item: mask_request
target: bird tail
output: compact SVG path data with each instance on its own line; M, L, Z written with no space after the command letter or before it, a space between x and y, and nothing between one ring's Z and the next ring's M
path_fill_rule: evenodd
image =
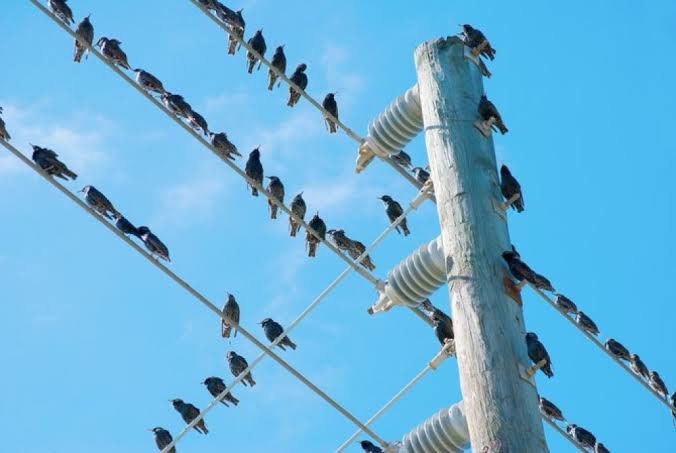
M197 426L199 426L201 429L203 434L205 435L209 433L209 432L204 421L205 420L200 420L200 421Z
M329 133L336 133L337 131L336 123L333 121L329 119L326 120L326 121L329 131Z
M308 242L308 256L311 257L315 257L316 255L317 243L312 242Z
M221 327L222 327L221 331L223 339L224 338L229 338L231 334L232 330L232 326L224 322L222 322Z
M408 236L410 233L410 231L407 226L406 220L403 220L400 224L404 236Z
M249 74L252 74L254 66L255 66L256 61L254 60L249 59L248 62L248 66L247 70Z
M360 264L368 270L370 271L374 271L375 270L375 266L371 260L370 256L367 255L360 263Z
M258 195L258 191L256 187L252 186L251 185L251 189L252 195L257 197Z
M508 132L508 128L505 125L501 119L498 119L495 124L495 126L497 126L500 131L501 134L503 135L507 133Z
M262 60L259 60L258 63L257 71L260 70L260 69L262 65Z
M268 88L268 90L272 91L277 78L276 74L272 71L269 71Z
M297 346L296 344L287 337L286 336L283 342L283 343L288 346L293 350L296 350Z
M75 62L80 63L81 61L81 57L83 56L85 49L79 45L77 43L75 47L74 60Z
M245 378L251 387L255 386L256 384L256 383L253 378L251 374L249 372Z
M128 70L131 70L131 68L126 60L119 60L119 65Z
M64 175L72 179L72 180L76 180L78 175L72 171L66 168L63 173L64 173Z
M553 370L552 372L551 366L550 364L546 364L546 365L542 367L542 370L545 375L549 378L552 378L554 375Z
M296 90L292 89L291 89L289 97L287 104L289 107L293 107L298 101L300 97L300 95Z
M300 225L298 224L290 217L289 220L290 227L290 231L289 233L291 237L296 237L297 233L299 229Z
M277 215L278 207L274 203L270 202L269 201L271 219L277 219Z
M517 199L512 205L513 208L516 209L517 212L520 213L524 211L524 206L523 202L521 198Z

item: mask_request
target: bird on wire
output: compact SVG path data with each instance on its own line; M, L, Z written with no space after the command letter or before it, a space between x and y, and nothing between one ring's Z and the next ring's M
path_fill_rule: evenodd
M559 421L565 422L565 418L562 413L562 412L555 404L543 397L539 397L539 408L542 413L546 416Z
M120 46L121 41L114 39L110 39L106 37L101 37L97 42L96 46L101 48L101 53L115 64L119 65L125 69L130 70L131 68L127 60L127 56Z
M86 53L86 57L88 60L89 48L92 46L94 37L94 29L92 24L90 21L90 15L88 15L79 23L75 33L81 40L85 42L88 46L83 45L78 39L75 39L74 61L80 64L82 56Z
M331 115L338 121L338 110L337 103L335 99L335 93L328 93L325 97L322 104L323 108ZM327 128L329 131L329 133L337 133L337 123L331 118L327 115L325 115L325 120Z
M575 424L571 424L567 426L566 430L571 437L582 446L587 448L594 449L596 443L596 439L594 435L589 431Z
M85 201L96 213L111 220L119 215L118 211L114 207L110 200L93 186L88 185L79 191L79 192L84 194Z
M283 329L281 325L270 318L266 318L260 323L264 330L264 333L266 337L270 342L274 342L283 333ZM277 344L282 350L286 351L286 347L296 350L297 346L288 336L284 336L281 341Z
M226 158L234 161L236 156L243 156L238 151L235 145L229 141L227 134L224 132L216 133L210 132L210 143L217 151L221 155Z
M148 91L156 92L161 95L166 93L162 83L159 79L150 73L144 70L139 68L132 69L136 74L136 82L143 88Z
M138 230L128 219L121 215L119 215L115 222L116 228L126 235L135 236L142 240L141 235Z
M283 184L280 179L276 176L266 176L270 181L267 187L267 191L271 194L273 198L283 204L285 195L285 189ZM278 207L272 200L268 199L268 204L269 206L271 219L276 219L277 217Z
M190 403L186 403L180 399L174 399L170 401L175 410L180 414L185 423L189 424L190 423L199 416L200 412L197 407ZM204 419L202 417L193 427L196 431L200 433L205 435L209 432L206 426Z
M247 61L248 65L247 70L250 75L253 71L254 67L257 62L259 63L258 68L259 70L262 64L258 57L264 57L267 47L265 40L262 33L262 29L256 31L253 37L249 39L248 44L259 56L257 55L250 51L247 51Z
M631 361L629 350L619 342L611 338L606 341L604 345L606 349L610 352L616 357L623 360L627 361Z
M239 324L240 320L240 308L238 303L235 298L232 294L228 294L227 299L222 309L222 313L226 319L221 319L221 334L223 338L230 338L233 326L231 325L230 320L234 321L235 323ZM235 331L234 336L237 336L237 331Z
M554 374L551 367L551 359L544 345L539 341L538 336L534 333L530 332L526 334L526 341L529 358L536 364L544 360L544 364L540 369L548 378L552 378Z
M245 358L239 355L235 351L230 351L226 354L226 358L229 364L230 370L233 376L237 377L245 371L248 367L248 363ZM241 382L244 386L248 386L252 387L256 385L256 383L253 378L249 371L243 378Z
M67 4L67 0L48 0L47 2L48 6L53 13L66 24L69 25L74 24L73 14L71 8Z
M139 235L141 235L141 239L146 247L154 258L156 256L170 263L171 261L168 248L155 234L151 232L150 228L146 226L142 226L138 228Z
M291 75L290 80L301 89L304 91L307 87L308 83L308 78L305 72L307 68L306 64L302 63L297 66L293 74ZM300 99L301 93L297 91L294 87L290 86L289 89L289 98L287 104L287 106L291 107L295 106Z
M215 398L225 391L226 386L222 378L216 377L209 377L201 384L205 385L209 393ZM226 393L220 401L220 402L227 407L229 407L228 402L229 402L236 406L239 404L239 400L234 397L230 392Z
M161 451L165 449L173 440L173 438L170 433L170 432L165 429L161 427L155 427L149 431L153 432L154 438L157 448ZM168 453L176 453L176 448L172 447Z
M245 165L245 174L252 180L262 186L263 178L263 168L262 164L260 160L260 152L258 147L252 150L247 161ZM247 186L250 187L253 196L258 196L258 188L247 179Z
M392 198L388 195L384 195L379 198L383 203L385 208L386 214L391 224L392 224L400 217L404 214L404 211L399 203ZM409 228L408 230L407 221L405 217L395 228L397 232L406 236L410 234Z
M39 167L49 175L58 177L67 181L77 179L77 174L70 170L63 162L58 159L58 154L54 151L50 149L31 144L32 148L33 148L32 159Z
M305 202L302 196L303 192L298 193L292 201L290 208L293 213L302 220L304 221L305 215L307 211L307 207ZM291 237L295 237L301 225L291 216L289 216L289 223L290 231L289 233Z
M276 48L271 61L271 66L278 70L280 73L285 74L287 65L287 61L286 57L284 53L284 44ZM275 71L269 68L268 75L268 90L272 91L275 83L276 83L279 77ZM279 86L281 84L281 80L278 85Z

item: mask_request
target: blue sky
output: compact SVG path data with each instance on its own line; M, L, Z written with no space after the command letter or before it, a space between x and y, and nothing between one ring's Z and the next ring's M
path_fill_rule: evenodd
M269 49L283 42L290 65L308 63L309 92L319 97L336 90L342 119L358 132L395 97L415 83L413 49L427 39L457 33L457 23L472 23L486 32L498 53L485 88L502 113L511 133L496 138L497 159L507 162L525 190L526 212L510 216L510 233L522 256L595 319L604 337L613 336L635 351L672 386L676 386L673 235L676 226L672 169L676 164L676 145L671 133L676 103L669 50L676 44L676 8L672 2L479 2L429 1L424 9L405 2L248 0L230 4L244 9L249 32L263 26ZM252 360L259 352L241 338L222 342L216 318L4 150L0 154L0 277L0 341L2 348L0 431L4 452L146 452L155 448L147 429L160 424L176 434L184 425L167 400L177 396L204 408L210 397L199 383L210 374L230 379L223 356L231 348ZM286 219L269 221L265 201L248 196L244 182L95 59L74 65L71 39L26 1L4 5L0 103L15 146L27 153L28 141L55 149L81 176L71 189L94 183L136 224L148 224L170 246L176 272L219 305L229 291L237 296L244 326L261 335L255 323L269 316L286 326L345 266L324 248L313 261L306 258L301 238L288 238ZM208 120L212 130L224 130L244 153L260 143L266 174L280 175L290 196L303 189L311 210L319 210L326 223L368 243L387 225L377 196L387 193L405 203L414 196L413 188L378 161L357 177L353 172L356 145L343 134L327 136L320 115L304 101L291 111L285 105L286 89L267 92L264 71L247 76L244 55L226 56L226 36L187 0L117 1L70 0L78 21L90 12L97 34L120 38L132 64L158 75L169 90L182 93ZM435 337L405 309L369 318L366 311L377 295L362 278L352 275L291 335L299 349L282 355L363 421L422 369L438 349ZM539 334L554 360L555 379L537 381L541 393L557 403L569 419L591 430L614 452L659 451L674 441L675 432L666 409L530 292L525 298L526 326ZM268 359L253 372L259 386L232 390L242 402L237 409L218 408L207 417L210 435L189 434L178 451L333 451L355 428ZM426 417L461 398L454 359L429 376L373 428L382 436L393 441ZM420 244L438 235L436 209L429 203L410 219L411 237L391 235L373 255L379 277ZM556 433L545 427L551 451L574 451ZM427 162L420 137L407 149L416 164ZM449 307L444 288L432 299L438 306Z

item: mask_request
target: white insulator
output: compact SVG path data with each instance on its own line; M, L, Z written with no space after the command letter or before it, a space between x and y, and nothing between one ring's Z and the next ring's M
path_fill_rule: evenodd
M417 84L396 98L368 127L368 135L366 140L370 148L375 152L384 156L396 154L406 146L423 128L422 113Z
M399 453L458 453L469 449L469 433L461 401L448 408L443 409L419 425L403 437L402 443L399 447Z

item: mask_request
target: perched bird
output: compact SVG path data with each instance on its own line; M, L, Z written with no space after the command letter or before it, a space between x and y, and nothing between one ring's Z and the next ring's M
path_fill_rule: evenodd
M180 399L174 399L170 400L175 410L180 414L186 424L191 423L194 419L198 417L200 413L199 409L190 403L186 403ZM208 430L206 426L203 418L194 425L193 429L202 434L208 434Z
M544 345L539 341L538 336L534 333L530 332L526 334L526 340L529 358L536 364L545 359L545 365L540 369L548 378L552 378L554 374L551 368L551 359Z
M326 233L327 229L325 222L319 217L318 211L313 217L308 224L310 228L317 232L321 240L325 240ZM321 241L308 229L306 232L306 240L308 252L308 257L315 257L317 248Z
M483 46L480 54L492 60L493 60L496 52L492 47L481 31L472 27L470 24L462 25L465 45L466 45L471 49L474 49L480 46Z
M262 185L263 177L263 168L260 159L260 152L257 146L249 155L249 157L245 165L245 172L248 177L260 185ZM247 180L247 185L251 188L252 196L258 196L258 192L257 187Z
M638 354L633 354L633 352L630 356L630 362L632 371L636 374L642 377L647 380L650 380L650 374L648 369L644 362L641 359Z
M123 233L127 235L132 235L137 237L141 240L141 235L136 227L127 219L124 216L120 215L116 220L115 226Z
M263 58L267 48L265 40L262 33L262 29L256 31L253 37L249 39L248 43L251 48L259 55L257 57L252 51L247 51L248 73L251 74L255 65L259 60L259 56ZM258 70L260 69L262 62L259 62Z
M605 342L605 348L618 358L626 361L630 361L630 354L627 348L617 341L611 338Z
M229 351L226 355L226 359L228 360L229 366L232 374L236 377L243 373L248 366L248 363L245 358L239 355L233 351ZM241 381L244 386L255 386L256 384L250 372L245 375L242 381Z
M151 231L148 226L142 226L138 228L141 239L146 247L151 253L154 258L156 254L160 258L161 258L170 263L172 262L169 256L169 251L165 244L154 234Z
M491 118L494 119L494 126L498 128L502 135L506 134L508 130L503 121L500 114L495 106L492 102L487 99L486 95L482 95L480 102L478 106L478 112L481 118L485 121L489 121Z
M84 193L85 200L92 209L100 215L105 217L111 220L119 216L118 211L113 206L111 202L99 191L95 187L88 185L78 192Z
M202 115L191 109L188 113L187 118L188 116L188 122L191 127L197 130L202 132L205 136L209 137L210 133L208 127L208 125L205 119Z
M231 31L228 37L228 54L235 55L241 46L241 41L243 40L245 29L245 22L242 13L243 9L239 9L241 10L236 11L232 19L228 24L230 25ZM222 20L226 20L218 12L217 13Z
M567 426L566 430L571 437L577 442L581 445L587 448L593 449L596 443L596 438L592 433L585 429L574 424L571 424Z
M367 440L360 441L360 445L364 452L369 453L383 453L383 450L379 447L375 445L371 442Z
M519 255L513 250L511 251L503 252L502 257L507 263L511 273L519 281L525 280L542 290L546 290L554 293L555 291L550 281L545 277L535 272L525 263L521 260Z
M31 145L33 149L32 160L43 170L49 175L58 177L65 180L73 180L77 179L77 174L73 172L62 162L58 158L58 154L52 150L47 148L43 148L35 145Z
M657 371L651 371L649 375L649 383L652 389L661 395L665 399L669 398L668 390L664 382L661 378Z
M276 176L267 176L270 181L267 187L268 192L278 201L283 204L284 202L285 191L284 186L280 179ZM277 217L278 206L269 199L268 203L270 210L271 219L276 219Z
M322 104L323 108L330 113L337 121L338 117L338 111L337 104L335 98L335 93L328 93L325 97ZM325 120L329 133L333 133L337 132L337 125L335 121L331 118L325 114Z
M347 250L348 253L353 260L355 260L361 256L366 250L365 245L359 241L355 240L351 240L350 246ZM358 263L371 272L376 268L369 255L367 255Z
M597 326L591 318L581 311L578 311L576 319L576 323L582 327L586 331L593 335L599 336L599 331Z
M287 60L283 50L284 46L282 45L277 47L274 53L271 61L271 65L284 75L285 73L287 64ZM268 90L272 91L275 83L279 77L272 69L269 69L268 74Z
M511 205L512 209L514 209L518 212L522 212L524 209L524 202L520 184L512 175L508 167L503 164L500 169L501 179L501 192L505 200L510 200L513 196L518 195L518 197Z
M454 339L453 323L451 318L440 310L436 309L435 310L432 315L432 318L435 324L434 332L438 340L443 347L445 345L447 340Z
M48 0L47 2L49 7L54 14L60 19L68 25L74 24L73 14L71 8L66 4L67 0Z
M391 154L390 156L394 162L403 167L414 170L413 169L411 157L407 153L401 150L395 154Z
M291 211L297 216L301 219L304 220L307 209L306 203L302 197L303 191L294 197L291 204ZM295 221L293 217L289 216L290 234L291 237L295 237L301 225Z
M227 300L222 309L224 316L238 324L240 320L240 308L235 298L232 294L228 294ZM227 321L225 319L221 319L221 333L223 338L229 338L231 334L232 329L232 325ZM235 336L237 335L237 331L235 331Z
M173 440L173 438L170 433L166 430L160 427L156 427L149 431L153 432L156 445L160 451L164 450ZM172 447L168 453L176 453L176 448Z
M0 138L6 141L12 140L11 139L11 137L6 128L6 124L2 118L0 118ZM2 113L2 109L0 106L0 114Z
M391 224L395 222L398 218L402 216L404 212L400 204L388 195L384 195L378 199L383 201L385 208L386 214ZM408 228L406 218L403 218L399 224L395 228L397 232L401 234L403 232L404 236L408 236L410 232Z
M594 453L610 453L610 451L605 447L603 443L596 442L594 449Z
M164 106L171 111L176 115L181 117L188 118L188 116L192 111L190 104L184 100L184 99L181 95L173 94L166 92L161 95L161 99Z
M166 93L162 83L158 78L146 71L140 68L132 69L136 74L136 80L139 85L146 90L155 92L161 94L161 95Z
M271 342L273 342L283 333L283 329L281 325L270 318L266 318L260 323L263 327L266 338ZM277 344L282 350L286 350L285 346L287 346L294 350L297 348L296 344L290 340L288 336L284 336L281 341Z
M304 91L307 87L308 83L308 79L306 73L307 65L303 63L297 66L293 74L291 75L290 80L301 89ZM286 106L292 107L298 102L301 96L300 92L296 91L296 89L291 86L289 88L289 98Z
M561 421L565 421L565 417L563 415L561 410L554 404L550 401L543 397L539 397L539 408L542 413L550 418L555 419Z
M208 377L203 383L211 395L216 398L227 388L222 378L216 377ZM239 400L234 397L229 391L220 401L223 404L227 407L229 407L228 402L229 402L236 406L239 404Z
M220 133L210 133L210 142L213 147L224 157L234 161L236 156L243 156L238 151L235 145L230 142L225 132Z
M577 314L578 312L577 306L570 299L565 296L561 294L556 294L555 304L566 314Z
M101 53L105 56L111 60L116 64L128 70L132 69L131 68L128 63L126 54L122 50L120 47L121 41L114 39L110 39L106 37L101 37L97 42L96 46L101 48Z
M338 248L343 251L347 251L350 248L352 240L346 236L345 231L341 229L337 230L331 229L326 232L330 237L332 241L336 246Z
M417 181L421 183L422 184L424 184L429 180L430 176L429 172L424 169L420 167L416 167L412 169L412 171Z
M528 281L533 284L536 288L554 293L555 293L555 289L553 287L551 283L547 278L540 274L533 272L533 274L529 276Z
M89 50L93 43L94 33L94 28L90 21L90 15L88 15L80 22L75 32L78 37L86 43L89 47L85 46L77 39L75 41L74 61L79 63L86 52L88 60Z

